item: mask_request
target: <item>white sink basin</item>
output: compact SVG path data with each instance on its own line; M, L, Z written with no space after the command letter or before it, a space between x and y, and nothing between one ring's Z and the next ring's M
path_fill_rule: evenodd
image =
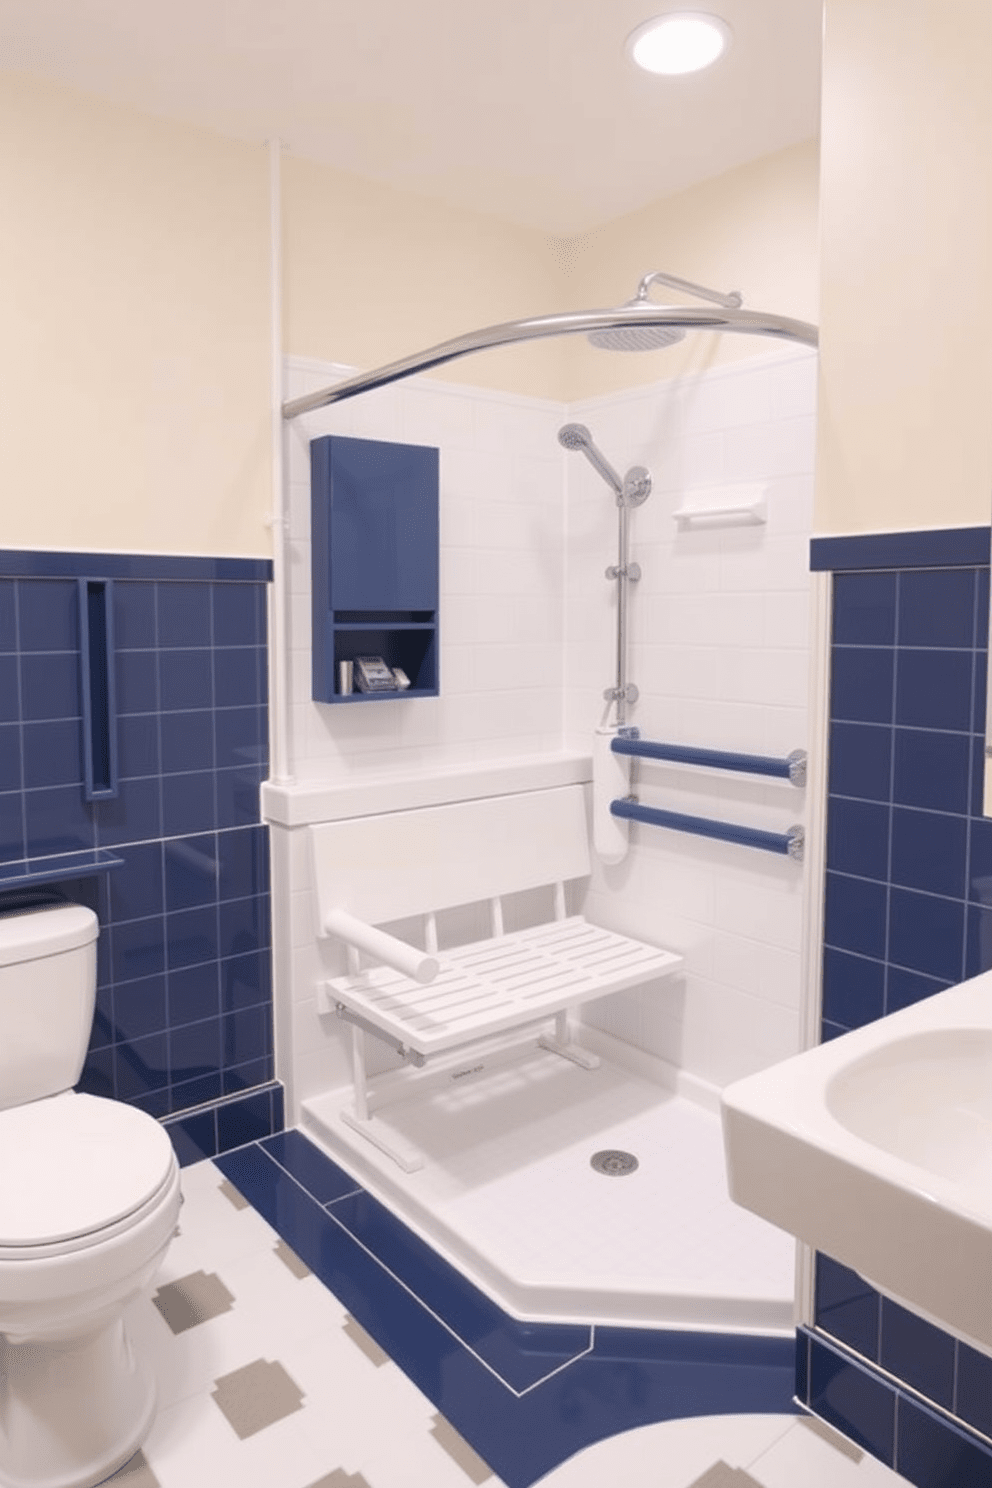
M729 1086L723 1093L722 1115L730 1194L735 1201L857 1271L876 1288L982 1348L992 1348L992 972L986 974Z

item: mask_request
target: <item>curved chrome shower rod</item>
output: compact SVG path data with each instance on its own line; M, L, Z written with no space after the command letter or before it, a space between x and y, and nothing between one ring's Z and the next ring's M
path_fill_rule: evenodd
M610 310L566 313L508 322L471 332L320 391L284 402L282 412L286 420L439 366L475 352L529 340L626 328L660 326L776 337L815 347L818 343L818 329L814 325L791 318L737 308L721 309L654 305L639 303Z

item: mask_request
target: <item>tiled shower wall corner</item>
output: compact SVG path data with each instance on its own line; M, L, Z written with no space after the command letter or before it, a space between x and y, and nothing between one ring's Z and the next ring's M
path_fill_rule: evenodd
M813 567L833 571L833 594L822 1037L826 1040L904 1007L992 966L989 889L992 879L992 823L982 815L989 597L989 530L977 529L813 541ZM992 1446L970 1432L992 1439L992 1359L880 1294L851 1270L821 1255L816 1258L815 1331L800 1336L805 1358L800 1387L803 1401L915 1483L967 1488L992 1483Z
M195 1107L198 1114L169 1123L183 1160L211 1154L281 1126L280 1092L273 1082L268 830L259 819L259 786L267 771L266 562L8 551L0 555L0 863L10 884L0 903L17 903L13 893L41 889L93 907L99 917L97 1014L80 1089L135 1104L158 1118L175 1118ZM78 576L111 580L119 786L116 796L88 801L84 798ZM114 868L80 867L78 876L66 877L75 857L97 849L121 861ZM13 876L23 870L38 875L17 885Z
M371 770L417 771L434 766L589 748L615 668L614 589L603 570L617 558L615 497L582 457L560 450L556 435L561 423L580 414L617 470L642 462L652 471L655 492L632 517L631 544L644 575L631 600L631 676L642 692L632 716L646 736L783 754L805 746L810 532L816 357L791 351L572 408L421 380L387 388L298 419L286 434L291 501L291 747L300 780L359 781ZM588 905L595 919L686 953L687 976L613 1001L594 1015L612 1034L718 1085L797 1048L802 868L791 862L718 843L637 828L627 863L593 876ZM332 432L441 447L441 696L343 708L310 701L309 439ZM273 831L277 883L291 886L277 911L289 948L293 1072L300 1097L347 1080L347 1050L337 1028L328 1032L316 1012L316 982L330 973L313 935L313 910L302 833ZM781 831L804 819L804 794L787 784L691 777L688 772L641 768L643 799ZM761 527L679 532L671 515L684 492L707 486L758 481L768 489L768 523ZM328 385L342 370L292 359L286 367L293 395Z
M653 493L630 516L630 546L643 574L629 594L629 677L641 694L628 716L648 739L783 757L807 746L807 694L809 663L809 542L812 514L817 362L813 353L793 350L573 408L620 471L641 463L653 473ZM685 975L610 1000L586 1015L615 1035L718 1087L795 1052L799 1045L803 866L784 857L646 825L633 825L625 862L594 871L586 903L594 920L671 947L686 956ZM587 743L603 712L602 689L614 676L615 585L603 577L615 550L616 511L610 493L584 460L573 455L568 466L567 739ZM781 832L806 821L806 793L787 782L642 760L635 767L635 792L644 805ZM674 514L687 495L708 488L756 487L766 491L767 521L760 525L679 525Z

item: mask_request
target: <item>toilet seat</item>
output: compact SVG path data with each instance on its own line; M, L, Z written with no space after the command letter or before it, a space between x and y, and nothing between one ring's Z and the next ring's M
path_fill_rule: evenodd
M141 1223L172 1193L177 1163L166 1131L146 1112L110 1099L70 1091L0 1112L0 1262L61 1256L101 1244Z

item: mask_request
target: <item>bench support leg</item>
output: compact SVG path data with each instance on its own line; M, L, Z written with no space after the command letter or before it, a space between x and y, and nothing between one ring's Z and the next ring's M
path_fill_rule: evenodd
M384 1131L380 1124L374 1121L370 1109L366 1060L366 1035L364 1029L352 1023L352 1067L354 1094L354 1109L343 1108L340 1113L342 1121L398 1164L406 1172L415 1172L424 1166L423 1155Z
M538 1038L539 1046L564 1058L583 1068L591 1070L599 1067L600 1063L599 1057L586 1050L572 1039L569 1016L566 1010L556 1015L554 1035L544 1035Z

